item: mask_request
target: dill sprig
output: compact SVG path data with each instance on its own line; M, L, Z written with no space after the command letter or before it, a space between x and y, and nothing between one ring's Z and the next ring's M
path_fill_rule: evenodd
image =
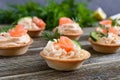
M3 27L0 27L0 33L5 32L9 32L7 31L15 27L16 22L12 23L11 25L7 25Z
M53 41L55 39L59 39L60 37L60 33L58 33L58 29L57 28L55 32L47 31L42 32L42 36L44 39ZM74 44L81 48L82 48L81 44L76 40L73 40L71 39Z
M61 3L57 3L56 1L58 0L46 0L47 4L48 5L42 5L38 3L34 2L34 0L31 0L26 3L21 5L22 4L9 4L7 5L8 9L7 10L5 9L0 8L0 24L11 24L11 23L20 19L27 16L32 16L30 17L36 16L43 19L46 23L47 24L46 26L46 30L51 30L57 26L59 22L59 20L62 16L63 17L75 18L77 22L82 27L90 27L95 26L93 25L97 22L95 18L93 18L92 13L93 15L93 11L88 8L87 4L78 0L79 1L71 0L62 0Z
M113 20L112 21L112 26L119 26L120 22L119 24L120 19L115 19Z
M44 39L53 41L53 39L59 39L60 37L60 33L59 35L58 30L54 31L56 32L46 31L42 32L42 36Z

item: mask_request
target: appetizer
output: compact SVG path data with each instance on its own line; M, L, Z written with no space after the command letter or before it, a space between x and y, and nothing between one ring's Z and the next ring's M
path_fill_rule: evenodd
M23 25L25 28L26 29L28 30L28 34L32 37L38 37L40 35L41 31L43 31L45 28L46 24L43 20L38 18L39 17L32 17L34 18L30 17L23 17L25 18L21 18L18 22L18 24Z
M65 17L63 17L59 19L59 26L54 29L53 31L58 30L58 33L60 33L60 35L63 35L68 37L72 39L78 40L83 33L83 32L80 26L78 26L80 25L74 22L74 21L69 18Z
M91 32L90 35L89 41L90 41L93 47L93 49L99 52L106 53L114 53L118 51L119 51L120 45L120 41L119 30L117 28L119 27L115 26L112 26L112 21L110 20L103 20L105 21L101 21L99 22L100 26L96 28L96 31Z
M46 46L43 50L43 51L40 52L40 55L44 58L48 65L50 67L57 70L67 71L79 69L81 64L84 62L82 61L84 61L90 57L90 53L87 51L83 49L82 50L78 42L72 40L67 37L63 36L59 36L61 37L59 39L55 39L52 41L48 41L47 45Z
M116 31L115 32L119 33L117 34L120 35L120 20L119 19L116 19L112 20L104 20L99 22L99 25L96 29L97 32L102 32L104 28L112 28Z
M10 56L21 55L25 53L26 53L27 50L29 46L33 41L29 36L27 33L27 30L25 29L24 28L22 25L17 25L12 29L11 29L6 32L4 32L0 33L0 55L3 56Z

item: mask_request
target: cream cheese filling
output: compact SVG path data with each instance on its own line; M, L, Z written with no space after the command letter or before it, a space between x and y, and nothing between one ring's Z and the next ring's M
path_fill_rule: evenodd
M25 18L25 19L18 23L19 24L24 26L26 28L24 29L31 30L39 30L40 29L32 20L32 18Z
M0 46L4 47L13 46L19 46L25 44L27 44L30 40L30 38L28 34L26 34L20 37L11 37L9 33L1 33L0 36Z
M73 35L71 34L75 35L79 35L83 33L82 29L80 27L77 23L70 23L66 24L60 25L58 27L58 31L60 34L69 35Z
M61 46L55 45L55 42L51 41L49 41L46 46L43 50L43 54L48 57L50 57L58 59L85 59L87 55L88 54L84 54L85 51L79 47L75 45L74 46L74 50L69 52L68 52L65 50L61 48L59 47Z

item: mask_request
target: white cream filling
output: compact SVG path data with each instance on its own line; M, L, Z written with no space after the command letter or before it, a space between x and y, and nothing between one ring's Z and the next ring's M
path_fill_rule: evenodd
M118 29L118 35L120 35L120 26L116 26L114 27L117 31Z
M51 57L61 59L73 59L84 58L82 57L86 55L83 55L83 52L81 48L75 45L74 46L74 50L69 52L68 52L65 50L61 48L59 47L61 46L55 45L55 42L49 41L48 42L46 46L43 50L43 54L49 57Z
M97 42L99 43L108 44L120 44L120 37L119 36L112 33L108 33L108 37L104 37L100 38Z
M24 29L31 30L36 30L40 29L34 22L33 24L32 18L24 18L23 20L18 23L19 24L24 26L26 28Z
M0 46L4 47L11 46L19 46L23 44L27 44L30 40L30 39L29 35L26 34L20 37L11 37L9 33L1 33L0 36Z
M67 35L68 34L82 34L83 32L79 25L76 23L67 23L69 24L65 24L58 26L58 32L61 34Z

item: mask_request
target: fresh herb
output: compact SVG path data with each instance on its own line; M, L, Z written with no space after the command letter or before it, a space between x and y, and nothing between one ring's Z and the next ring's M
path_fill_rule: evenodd
M79 23L81 27L92 27L96 21L92 16L93 13L94 12L88 9L86 4L82 2L77 2L74 0L64 0L60 3L57 3L56 0L47 0L47 5L43 5L45 6L39 4L32 1L29 1L29 2L22 5L20 4L16 4L8 5L8 9L7 10L1 9L0 10L0 24L10 24L15 21L18 21L20 18L28 16L32 16L30 17L36 16L43 19L46 23L47 24L46 29L47 30L51 30L57 26L58 26L59 18L62 17L68 17L74 19Z
M109 34L104 34L101 32L92 31L90 34L90 38L95 41L96 41L100 38L109 36L107 35Z
M112 20L112 26L119 26L120 24L120 19L116 19Z
M105 29L105 25L99 24L98 25L100 28Z
M39 17L43 16L42 15L43 10L42 12L43 9L40 5L32 1L29 2L24 4L25 5L15 4L9 4L7 5L8 7L7 11L6 9L4 10L5 9L0 9L0 24L10 24L18 20L23 17L30 16L35 16L35 15Z
M59 35L58 30L54 31L56 32L46 31L42 32L42 36L44 39L53 41L55 39L59 39L60 37L60 33ZM72 40L73 43L77 46L81 48L82 48L81 44L76 40Z
M115 20L112 20L112 26L116 26L117 24L117 19L113 19Z
M7 31L15 27L16 22L12 23L11 25L7 25L3 27L0 27L0 33L5 32L9 32Z
M81 2L80 2L76 3L75 7L76 5L75 18L77 18L78 22L79 23L81 27L92 27L96 25L97 20L94 18L93 18L92 14L93 16L93 11L88 9L86 4Z
M47 31L42 32L42 36L44 39L53 41L55 39L59 39L60 37L60 35L57 30L55 32Z

